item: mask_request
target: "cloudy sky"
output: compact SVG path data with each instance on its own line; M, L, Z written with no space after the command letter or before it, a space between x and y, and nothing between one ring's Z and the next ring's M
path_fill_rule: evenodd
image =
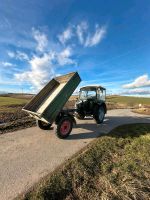
M38 92L52 77L74 71L78 71L82 79L80 86L87 85L100 84L107 88L108 93L118 94L145 95L150 95L150 5L149 0L128 0L124 1L116 0L94 0L90 1L84 0L80 1L76 0L28 0L24 1L16 0L1 0L0 7L0 91L17 92Z

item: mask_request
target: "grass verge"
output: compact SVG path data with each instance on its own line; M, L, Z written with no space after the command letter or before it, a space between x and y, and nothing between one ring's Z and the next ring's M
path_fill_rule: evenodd
M130 125L124 125L116 128L107 135L102 136L93 141L87 148L78 155L59 168L53 173L42 180L27 193L17 198L20 199L29 200L46 199L56 200L59 199L71 200L84 199L89 200L104 199L111 200L136 199L134 200L148 199L150 191L150 168L149 170L150 162L150 124L132 124Z
M0 96L0 106L10 106L10 105L12 106L15 105L13 106L25 104L30 101L29 100L29 99L18 98L8 97L4 97Z
M106 100L107 100L108 103L114 103L123 104L127 106L131 106L132 107L140 104L145 105L150 105L150 98L139 97L125 96L119 96L115 95L117 96L107 96Z

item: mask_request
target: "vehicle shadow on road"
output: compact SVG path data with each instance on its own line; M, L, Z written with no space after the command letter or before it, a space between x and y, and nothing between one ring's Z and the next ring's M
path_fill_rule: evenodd
M107 116L102 124L98 125L91 120L91 123L89 123L89 118L87 124L85 119L83 124L77 124L73 130L72 134L66 139L68 140L74 140L85 139L96 138L108 133L113 129L117 127L118 126L125 124L142 123L150 123L150 117L148 116L143 117L133 116ZM73 132L77 132L76 129L80 129L78 132L80 131L80 133L75 133ZM83 128L83 132L82 130Z

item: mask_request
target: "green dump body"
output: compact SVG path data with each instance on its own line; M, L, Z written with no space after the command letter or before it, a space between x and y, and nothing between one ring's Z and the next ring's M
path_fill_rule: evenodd
M26 111L27 112L33 117L42 121L52 123L56 120L55 119L64 106L67 101L79 84L81 80L80 76L77 72L73 72L62 76L59 76L54 78L37 94L29 103L24 106L22 110Z

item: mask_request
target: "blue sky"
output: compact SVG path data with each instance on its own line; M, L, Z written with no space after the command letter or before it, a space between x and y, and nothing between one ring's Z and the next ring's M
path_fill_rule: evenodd
M94 0L90 1L84 0L57 0L53 1L49 0L28 0L24 1L16 0L1 0L0 7L0 91L17 92L36 92L42 88L52 77L74 71L78 71L82 79L80 86L84 85L99 84L107 88L108 93L118 94L145 95L150 95L150 22L150 4L148 0L128 0L124 1L116 0Z

